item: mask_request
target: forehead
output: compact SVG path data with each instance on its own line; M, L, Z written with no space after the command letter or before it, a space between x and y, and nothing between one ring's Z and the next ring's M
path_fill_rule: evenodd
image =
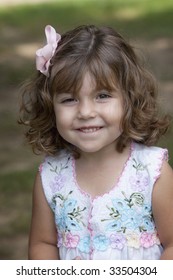
M79 88L79 92L82 94L85 93L83 94L88 94L96 90L97 89L97 85L96 82L89 72L86 72L83 76L83 77L80 89Z
M82 90L89 90L89 91L105 89L110 90L117 89L119 86L115 72L108 65L104 65L101 61L91 61L90 63L83 65L82 62L69 64L68 62L63 65L55 74L53 80L53 86L52 88L54 93L71 92L77 94Z
M114 83L109 81L108 79L105 83L103 79L96 79L88 70L87 72L83 74L82 78L79 85L74 91L73 87L70 92L71 93L72 93L76 96L83 95L87 96L94 94L99 91L101 90L105 90L112 91L118 88L117 84Z
M77 93L75 94L88 94L93 93L97 91L104 90L113 91L119 89L119 86L115 78L115 75L113 78L110 74L108 77L104 75L105 76L101 75L103 76L96 75L92 73L89 70L83 75L81 85Z

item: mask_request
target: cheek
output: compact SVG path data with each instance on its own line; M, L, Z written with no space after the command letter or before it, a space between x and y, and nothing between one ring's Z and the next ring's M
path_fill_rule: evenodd
M123 108L121 103L117 103L115 104L111 104L107 109L105 113L106 114L109 121L116 124L120 122L121 122L123 115Z
M59 131L65 128L66 126L66 121L63 117L62 115L56 114L56 126L58 130Z
M56 109L55 114L56 122L56 126L59 132L60 131L61 131L70 126L71 120L71 118L69 112L66 110Z
M60 128L63 123L63 115L61 111L62 110L60 110L57 108L54 109L55 115L56 125L57 128L58 130L59 126Z

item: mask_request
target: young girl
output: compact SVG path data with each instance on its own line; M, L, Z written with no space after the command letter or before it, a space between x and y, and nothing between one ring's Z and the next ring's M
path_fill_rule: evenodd
M131 46L114 29L105 27L99 28L91 25L79 27L60 36L53 27L47 26L45 30L47 41L47 45L36 52L37 77L23 88L23 98L21 123L28 125L26 135L34 150L44 152L46 156L44 161L40 166L35 182L33 196L33 208L29 248L29 259L36 259L131 259L173 259L173 172L167 162L168 156L167 150L153 146L159 138L167 131L169 121L167 117L159 118L156 99L156 88L153 78L140 64Z

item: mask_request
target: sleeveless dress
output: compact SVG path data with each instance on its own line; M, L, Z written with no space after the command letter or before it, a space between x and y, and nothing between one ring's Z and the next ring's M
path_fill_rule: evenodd
M162 252L162 246L158 237L152 214L152 192L154 184L159 177L163 160L167 160L168 153L166 149L155 147L149 147L136 143L132 143L129 157L117 182L108 193L93 198L87 193L81 190L76 179L75 164L75 160L72 154L64 150L55 156L47 156L44 161L40 166L40 171L44 193L49 204L54 214L57 231L57 246L59 249L60 259L73 259L78 256L85 260L89 260L94 259L98 260L102 259L131 260L154 260L159 259Z

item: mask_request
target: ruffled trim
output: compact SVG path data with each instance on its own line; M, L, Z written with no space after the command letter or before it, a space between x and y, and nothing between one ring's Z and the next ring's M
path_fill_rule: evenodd
M131 142L130 149L130 151L127 159L122 169L121 173L116 181L116 182L110 190L106 192L101 195L98 195L94 197L92 197L92 195L87 192L83 190L82 190L77 181L76 171L76 167L75 160L76 159L72 158L72 164L73 180L75 184L76 187L80 193L88 198L89 196L92 202L93 202L98 199L111 194L114 190L116 188L118 188L121 180L121 178L123 178L125 172L128 165L131 160L133 154L134 148L134 142Z
M159 155L158 159L158 163L154 171L155 171L154 182L155 183L159 178L161 174L161 172L162 166L164 161L168 161L168 150L166 149L162 149Z

